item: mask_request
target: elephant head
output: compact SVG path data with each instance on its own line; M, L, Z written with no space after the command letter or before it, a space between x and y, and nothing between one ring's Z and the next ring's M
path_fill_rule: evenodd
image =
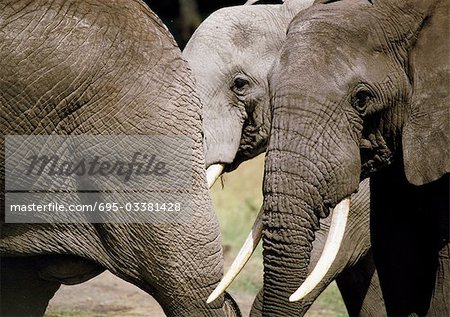
M14 272L7 275L1 274L2 295L1 315L42 315L49 300L64 279L68 283L85 280L105 269L144 290L155 298L168 316L233 316L240 315L229 295L207 306L206 298L222 275L223 264L219 227L212 206L205 180L205 166L202 141L201 108L188 67L173 39L157 16L140 1L59 1L3 1L0 5L0 58L2 62L0 90L1 127L0 176L2 192L0 209L2 214L0 248L2 272ZM4 223L5 209L5 136L16 135L168 135L186 137L192 141L192 160L179 154L178 147L171 150L181 160L190 160L192 178L186 187L191 194L192 213L190 219L180 222L170 220L162 223L126 222L102 223ZM130 203L146 203L157 197L160 188L146 183L132 193L123 190L109 197L107 190L96 190L99 200L111 203L120 197ZM64 203L64 196L46 192L39 198ZM116 144L110 141L110 150L114 151ZM51 286L44 284L51 279ZM6 289L8 296L2 296Z
M328 216L334 207L332 223L346 223L336 216L343 205L348 205L347 198L356 191L361 178L378 174L390 165L400 169L410 183L419 186L441 179L450 170L448 157L449 141L448 108L449 101L448 86L449 79L448 38L448 1L381 1L325 1L300 12L291 23L279 57L269 76L269 86L273 96L271 103L272 123L265 167L263 224L264 280L263 313L269 315L292 315L296 303L288 303L304 296L317 282L314 272L307 278L309 255L320 219ZM338 244L329 250L331 255L339 248ZM328 252L324 251L323 259L332 259ZM428 300L423 295L420 301ZM389 187L389 181L383 185Z
M267 5L239 6L220 9L207 18L194 33L183 52L184 58L188 61L196 80L197 90L204 107L203 115L204 143L210 184L221 174L224 165L227 172L233 170L243 161L262 153L267 145L269 126L269 95L267 77L271 64L275 59L284 40L287 26L296 13L312 4L310 0L292 0L280 5ZM219 169L214 173L215 168Z
M214 172L215 163L226 164L225 171L231 171L241 163L266 150L270 125L270 116L269 101L271 97L267 77L272 64L277 58L290 21L296 12L307 7L313 3L306 1L290 1L282 5L239 6L222 9L214 13L201 24L183 52L184 58L188 60L193 71L203 103L204 128L207 132L206 137L207 152L216 158L208 163L209 171ZM360 300L354 300L353 294L357 293L372 302L367 306L378 314L384 310L383 303L371 262L370 247L370 238L367 234L368 230L369 205L368 182L364 182L359 193L354 198L356 203L352 207L349 216L349 224L340 254L322 282L301 304L296 306L295 314L301 314L307 311L312 302L337 275L343 281L347 275L350 279L357 280L363 286L359 289L353 282L351 291L347 292L345 282L337 283L341 290L350 313L358 314L363 304ZM260 238L262 229L261 222L261 212L240 253L219 285L208 300L212 301L228 287L250 257ZM321 224L321 230L315 240L311 264L314 265L318 260L328 234L329 219L324 219ZM260 313L262 297L260 292L253 306L252 315ZM233 80L236 76L241 79L247 78L240 94ZM373 283L370 295L366 295L368 283ZM214 177L208 177L209 185L213 185ZM216 176L220 175L223 169L218 169ZM339 274L348 267L347 274ZM365 277L358 278L364 270ZM366 281L374 276L373 281Z

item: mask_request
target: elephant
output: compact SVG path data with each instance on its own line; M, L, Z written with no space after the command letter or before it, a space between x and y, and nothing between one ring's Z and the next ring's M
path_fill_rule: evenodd
M0 3L0 57L2 68L0 91L2 148L0 152L2 193L1 198L1 316L42 316L50 299L62 284L72 285L83 282L106 270L144 290L158 301L167 316L240 316L239 308L228 294L208 306L206 299L223 274L223 260L219 226L212 205L206 183L202 137L201 106L191 74L174 40L158 17L141 1L116 0L112 1L13 1L5 0ZM89 221L77 223L11 223L7 222L5 168L7 137L19 135L56 136L118 136L125 135L146 136L157 135L187 138L192 143L190 159L178 155L178 149L172 148L179 161L189 160L191 175L186 191L191 193L191 214L188 220L180 222L147 223L139 222L94 223ZM124 199L139 199L144 202L155 197L159 189L143 186L138 190L121 193ZM58 194L46 192L41 197L63 202ZM108 194L99 187L97 193L100 200Z
M448 91L449 73L448 1L393 1L389 0L367 1L343 1L317 1L314 5L295 16L288 28L286 38L269 74L271 128L265 163L263 212L264 288L262 312L264 316L292 316L311 283L308 273L308 260L321 219L329 217L332 209L332 223L340 222L345 217L350 195L356 191L361 180L369 177L371 195L370 236L374 259L388 316L450 316L449 199L449 95Z
M243 161L250 159L266 150L270 127L270 115L269 102L271 97L267 79L272 63L277 59L289 23L297 13L311 5L313 1L301 1L293 0L280 5L248 5L225 8L216 11L199 26L183 51L183 56L192 68L199 95L203 103L203 124L205 136L206 167L223 166L226 172L234 171ZM373 316L386 315L377 273L373 263L369 232L370 194L368 180L360 184L360 191L353 198L354 204L350 211L349 222L341 249L333 265L318 286L297 305L295 313L291 312L289 316L302 316L322 291L335 279L350 315ZM322 221L313 246L310 268L317 263L326 241L330 222L328 217ZM259 316L262 312L262 290L253 304L251 316ZM214 174L210 179L210 186L214 181ZM219 174L223 171L219 167Z

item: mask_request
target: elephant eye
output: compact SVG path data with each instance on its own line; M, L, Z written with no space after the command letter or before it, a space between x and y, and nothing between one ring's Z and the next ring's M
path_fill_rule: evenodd
M365 88L366 89L358 89L353 98L353 105L354 107L359 113L364 114L366 111L367 106L370 100L374 97L373 93L369 90Z
M244 88L245 88L249 85L249 81L245 79L240 77L236 77L233 82L231 89L236 93L238 94L243 92Z

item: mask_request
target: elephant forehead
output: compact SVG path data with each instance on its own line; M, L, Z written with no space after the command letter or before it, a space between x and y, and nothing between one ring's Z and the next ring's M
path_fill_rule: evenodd
M414 37L415 31L421 26L416 23L420 21L420 13L415 9L391 11L385 3L381 2L373 5L367 1L348 1L344 0L315 6L301 12L293 19L288 28L288 40L301 45L305 43L313 47L319 47L324 50L333 50L337 47L344 47L351 50L358 50L365 49L372 52L388 51L399 43L407 41Z
M254 45L254 44L259 38L264 36L264 33L256 26L250 21L234 25L234 32L232 32L231 42L237 47L243 48Z
M261 64L269 66L274 59L281 46L285 36L285 29L280 28L272 32L267 31L267 26L263 26L259 22L239 20L239 17L233 17L233 21L225 20L223 14L213 19L211 17L202 24L193 36L187 45L183 53L190 65L198 81L205 79L212 80L223 75L227 76L238 71L242 71L253 74L255 69L261 69Z
M327 39L335 45L339 45L343 43L366 43L368 36L376 23L374 19L377 9L373 8L369 1L338 1L327 4L319 4L302 11L294 17L289 26L287 31L288 35L301 36L303 41L313 41L317 40L322 43Z
M263 47L267 46L264 42L275 39L284 38L285 31L287 27L281 20L281 14L278 6L237 6L235 7L224 8L215 12L204 21L196 31L192 39L192 43L188 43L187 47L201 42L210 42L216 45L220 44L240 50L247 50L249 46L258 46Z
M237 23L232 25L232 30L230 34L230 40L233 45L240 49L246 50L251 46L256 46L261 47L262 51L266 47L271 43L284 38L284 28L272 26L267 21L262 20L260 16L258 16L259 19L252 19L242 20Z

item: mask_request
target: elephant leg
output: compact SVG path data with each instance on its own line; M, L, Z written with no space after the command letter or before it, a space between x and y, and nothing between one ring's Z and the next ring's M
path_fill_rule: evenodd
M234 299L229 293L225 292L224 295L224 308L225 316L231 316L242 317L239 307L237 303Z
M448 177L444 177L444 186L441 186L442 190L440 194L443 197L448 197L443 202L443 206L439 210L439 220L438 218L440 237L440 249L438 259L438 270L437 268L435 283L429 311L428 312L428 316L450 316L450 283L448 279L450 275L450 238L449 225L450 221L448 212L450 209L448 196L449 190L449 182Z
M15 258L1 257L1 270L0 274L1 278L0 295L1 300L0 311L0 315L5 317L16 316L25 316L30 317L39 316L43 316L49 301L54 295L61 285L60 282L43 280L39 276L39 265L34 258L23 258L15 257Z
M436 275L435 286L432 299L428 313L428 316L450 316L450 284L448 278L450 275L450 244L446 243L443 247L440 252L439 259L439 265L438 270Z
M337 276L336 281L342 296L348 312L350 316L387 316L383 296L380 285L371 250L369 252L365 255L354 265L345 269L342 273Z
M250 317L260 317L262 316L263 298L263 287L258 293L252 305L252 308L250 312Z

